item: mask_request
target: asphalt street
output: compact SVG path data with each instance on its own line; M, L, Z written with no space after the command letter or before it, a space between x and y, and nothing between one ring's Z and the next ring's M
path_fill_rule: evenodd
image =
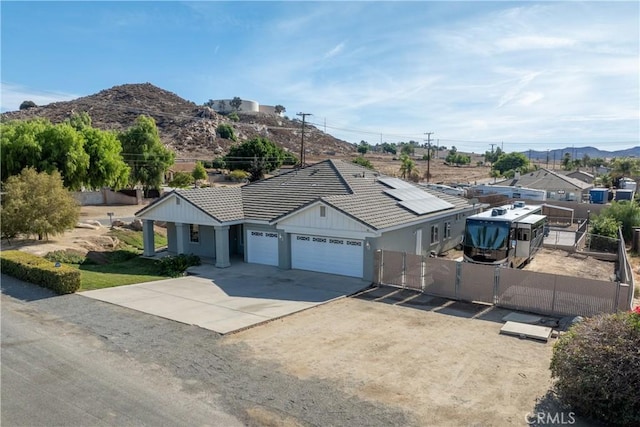
M57 320L25 306L12 298L2 295L1 368L2 393L1 408L1 425L6 426L122 426L139 425L170 426L243 425L237 419L223 412L212 398L204 393L196 395L183 392L180 382L174 380L159 368L152 369L141 365L134 360L105 351L101 342L84 331L70 324Z
M0 425L5 426L69 426L132 425L165 426L177 425L252 426L279 425L298 426L359 426L422 425L420 421L398 408L364 400L342 391L339 383L319 378L301 379L291 375L279 363L255 359L245 344L228 343L216 332L166 319L74 294L58 296L45 289L1 275L2 348Z

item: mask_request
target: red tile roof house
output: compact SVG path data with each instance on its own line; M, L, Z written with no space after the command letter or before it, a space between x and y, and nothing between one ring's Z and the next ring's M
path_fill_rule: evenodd
M372 281L375 251L381 249L418 254L442 253L461 243L466 218L480 210L466 199L422 188L396 178L391 178L349 162L338 160L327 160L240 187L198 188L172 191L135 214L144 224L144 255L155 255L153 227L154 221L167 222L168 251L173 254L190 253L215 260L215 265L222 268L230 266L230 257L242 257L244 262L271 265L284 269L300 269L362 278Z

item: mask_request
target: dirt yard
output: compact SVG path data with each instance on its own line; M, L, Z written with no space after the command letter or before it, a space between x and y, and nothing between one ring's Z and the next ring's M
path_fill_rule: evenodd
M549 366L553 341L545 343L499 335L501 317L509 311L498 309L482 312L486 307L435 299L435 306L426 305L420 306L396 305L392 295L381 302L354 298L343 299L223 338L230 344L245 343L248 356L277 363L283 371L304 379L322 379L332 381L344 392L375 403L381 403L402 409L414 419L416 425L525 425L525 415L534 410L536 399L543 397L551 384Z
M42 257L51 251L71 249L83 253L90 251L102 251L114 249L115 241L107 235L109 231L109 226L101 226L95 229L87 228L75 228L57 236L50 236L48 240L40 241L31 239L27 240L15 240L10 244L5 241L2 242L2 250L19 249ZM142 209L144 205L125 205L121 206L82 206L80 212L79 223L86 223L99 220L109 220L107 212L113 212L113 220L133 217L138 210Z

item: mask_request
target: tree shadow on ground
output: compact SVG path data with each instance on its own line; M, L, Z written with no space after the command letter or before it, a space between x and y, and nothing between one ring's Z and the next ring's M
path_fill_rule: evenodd
M534 407L531 411L526 414L526 421L528 426L532 427L536 426L555 427L565 426L569 425L579 427L602 427L606 425L594 420L582 418L575 414L569 406L560 401L557 395L553 390L549 390L544 396L538 398Z

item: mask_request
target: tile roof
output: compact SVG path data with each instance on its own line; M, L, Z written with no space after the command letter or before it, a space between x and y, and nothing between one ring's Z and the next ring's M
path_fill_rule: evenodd
M419 219L440 214L444 211L420 215L398 204L398 200L383 191L390 188L378 180L383 175L350 162L338 160L326 160L312 165L240 187L230 188L222 188L218 187L181 190L176 191L179 195L221 222L245 219L272 222L303 207L316 201L321 200L374 229L382 229L413 222ZM452 204L451 212L470 205L467 199L416 186L429 195L437 197Z
M547 190L562 189L572 189L585 190L592 187L592 185L575 178L560 174L553 171L542 168L533 172L522 174L520 178L514 180L511 185L519 185L530 188Z
M175 190L174 192L220 222L224 222L240 220L244 219L244 213L242 203L241 187L211 187L207 188L200 188Z

